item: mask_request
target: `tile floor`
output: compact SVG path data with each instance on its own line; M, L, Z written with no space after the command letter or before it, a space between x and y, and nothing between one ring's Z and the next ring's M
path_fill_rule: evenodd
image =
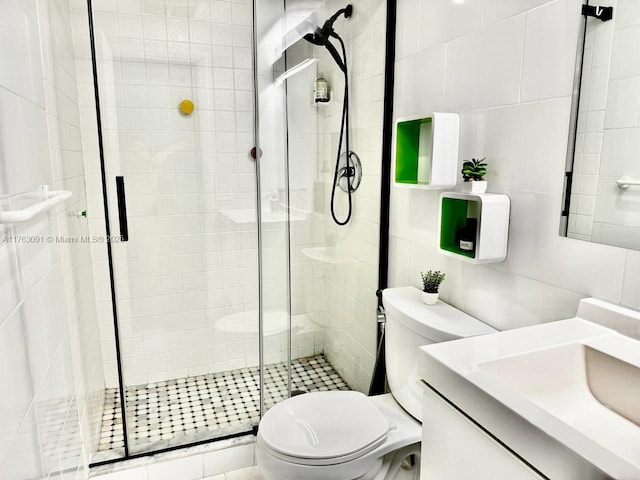
M127 425L129 429L130 449L132 453L155 450L250 430L259 421L259 375L257 366L230 371L173 380L144 385L128 387L126 392L127 410ZM292 391L349 390L348 386L322 354L292 361ZM105 406L98 452L116 453L122 456L123 444L122 422L118 389L107 389L105 396ZM265 399L268 408L285 397L287 390L285 365L276 364L265 367Z
M259 470L259 468L254 466L254 467L245 468L224 474L214 476L205 478L204 480L263 480L263 477Z

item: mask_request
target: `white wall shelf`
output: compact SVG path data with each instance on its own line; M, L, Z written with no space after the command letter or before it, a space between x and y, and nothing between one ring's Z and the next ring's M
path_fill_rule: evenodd
M455 187L457 178L458 154L460 116L456 113L442 113L434 112L428 116L400 118L396 120L394 131L394 177L395 185L413 188L430 189L443 189Z
M438 222L439 240L438 249L443 255L453 256L472 263L485 263L500 262L506 260L508 236L510 205L510 200L507 195L486 193L480 194L470 194L458 192L445 192L440 195Z

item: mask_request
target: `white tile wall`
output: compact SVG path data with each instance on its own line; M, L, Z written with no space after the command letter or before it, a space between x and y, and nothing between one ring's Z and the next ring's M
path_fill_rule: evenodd
M460 159L487 155L490 167L489 191L510 194L512 204L508 256L504 264L472 265L437 253L437 193L393 188L391 202L390 285L420 285L419 272L430 268L443 270L448 275L441 289L443 299L500 329L505 329L574 316L579 297L594 296L637 308L630 292L637 292L638 282L633 273L637 260L636 252L559 237L557 233L569 119L572 70L565 63L574 58L577 42L575 38L580 15L568 16L569 11L579 12L579 1L568 0L516 2L485 0L483 23L461 37L450 39L417 51L406 49L396 63L396 89L394 115L398 117L416 113L415 103L425 106L425 114L444 106L461 114L462 122ZM600 140L585 133L583 145L589 144L589 154L581 157L586 179L579 186L594 194L595 185L590 177L596 173ZM416 23L406 17L424 9L445 8L446 0L400 0L399 22ZM442 30L456 32L470 28L468 17L461 13L449 16ZM605 52L595 44L605 39L601 35L592 38L593 55L599 65ZM580 207L582 212L590 212L594 205L587 200ZM549 41L553 38L554 55L545 55ZM415 37L415 32L399 31L399 37ZM480 65L469 55L470 50L485 63ZM464 82L470 91L462 90L460 82ZM602 121L594 116L590 121L594 124ZM520 44L516 50L509 50L512 44ZM447 55L439 55L436 49L444 50Z
M0 250L0 275L3 302L0 312L0 348L3 358L0 379L6 387L0 407L3 427L0 437L0 478L81 478L85 476L90 453L95 446L100 425L104 384L102 372L88 245L44 241L33 243L15 243L3 241ZM22 225L1 227L1 237L18 234L73 238L87 233L87 222L74 214L86 207L83 175L78 108L71 36L69 3L65 0L48 1L3 2L0 8L0 64L0 150L1 190L3 194L32 190L43 184L72 191L74 197L56 210Z
M522 68L522 56L524 37L524 16L515 16L496 24L493 28L478 28L472 33L447 43L447 66L445 80L445 111L468 111L496 105L507 105L516 103L519 99L520 75ZM510 42L504 42L504 38L509 38Z
M526 17L526 27L525 32L520 102L534 101L564 96L572 87L575 64L574 46L578 43L578 24L575 20L576 14L574 2L555 2L531 11ZM548 65L543 71L538 68L541 64Z

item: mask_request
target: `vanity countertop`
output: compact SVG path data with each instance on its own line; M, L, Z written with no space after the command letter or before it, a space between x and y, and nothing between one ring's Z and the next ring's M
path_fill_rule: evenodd
M421 347L419 375L428 386L479 424L550 478L576 478L575 471L588 472L579 478L640 478L640 428L637 417L640 413L640 343L613 330L580 318L576 318Z

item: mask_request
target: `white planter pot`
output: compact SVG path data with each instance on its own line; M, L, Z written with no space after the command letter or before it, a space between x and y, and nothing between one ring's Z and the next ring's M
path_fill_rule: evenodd
M422 294L422 301L427 305L433 305L437 303L438 299L439 293L428 293L423 291Z
M470 181L468 182L464 182L461 184L460 191L465 193L469 193L476 194L485 193L487 189L487 181Z

